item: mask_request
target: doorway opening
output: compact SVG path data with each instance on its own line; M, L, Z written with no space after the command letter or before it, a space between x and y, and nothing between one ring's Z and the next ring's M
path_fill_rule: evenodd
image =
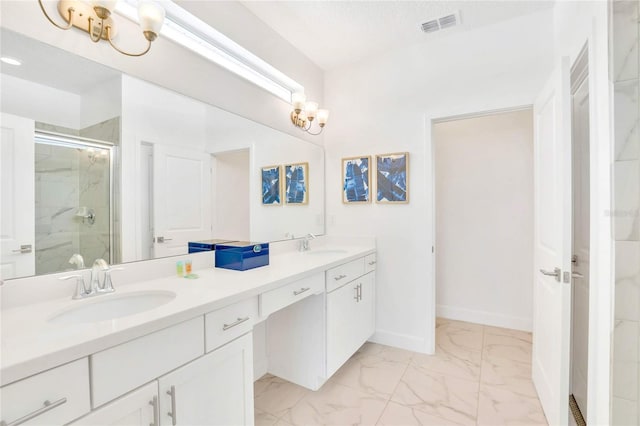
M440 120L433 125L433 144L435 204L435 254L436 312L439 317L531 332L533 297L531 271L533 267L533 117L531 108L519 108Z

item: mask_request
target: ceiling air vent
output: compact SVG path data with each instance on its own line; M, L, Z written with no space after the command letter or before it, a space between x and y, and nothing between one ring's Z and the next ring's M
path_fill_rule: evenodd
M449 28L459 25L461 23L459 11L437 18L431 19L421 24L422 31L426 33L430 33Z
M434 32L439 30L440 28L438 21L439 20L431 20L427 22L426 22L421 25L422 29L423 32L428 33Z

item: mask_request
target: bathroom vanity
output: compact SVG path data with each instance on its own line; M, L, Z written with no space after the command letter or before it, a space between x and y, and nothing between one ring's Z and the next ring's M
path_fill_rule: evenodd
M116 293L79 301L57 297L31 304L2 307L1 418L4 424L55 424L100 425L129 424L152 425L205 424L233 425L253 423L253 327L265 321L268 372L316 391L373 334L375 313L375 244L361 242L357 244L319 247L303 253L292 250L272 254L269 266L242 272L210 268L197 268L198 280L166 277L141 281L134 270L113 279ZM112 317L93 322L82 305L92 305L98 312L107 299ZM146 303L153 307L127 316L126 309ZM212 258L212 253L200 253L202 259ZM10 293L3 287L3 298Z

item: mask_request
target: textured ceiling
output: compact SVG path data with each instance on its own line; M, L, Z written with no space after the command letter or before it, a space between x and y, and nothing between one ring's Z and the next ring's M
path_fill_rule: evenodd
M454 31L463 31L480 26L487 25L553 7L553 1L540 0L476 1L425 1L241 1L248 9L305 54L322 69L328 70L403 46L445 36ZM462 23L461 27L444 30L437 33L424 34L419 25L425 21L460 10Z

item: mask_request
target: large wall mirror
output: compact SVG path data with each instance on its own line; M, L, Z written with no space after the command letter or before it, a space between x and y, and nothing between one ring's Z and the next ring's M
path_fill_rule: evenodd
M2 55L20 57L22 66L2 65L0 79L1 142L0 257L2 279L44 274L91 266L100 257L112 264L185 254L189 241L224 240L268 242L324 232L324 153L323 148L215 107L4 29L0 30ZM285 166L301 165L305 175L287 176ZM278 181L274 180L272 165L279 168ZM279 202L274 202L274 187L280 192ZM270 180L263 186L263 175Z

